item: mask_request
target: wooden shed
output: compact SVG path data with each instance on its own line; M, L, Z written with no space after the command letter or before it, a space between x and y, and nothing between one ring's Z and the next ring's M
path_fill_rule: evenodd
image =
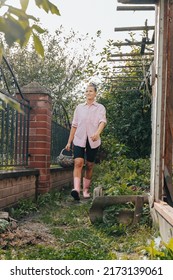
M160 233L163 240L166 242L173 237L173 194L172 171L172 160L173 156L172 152L173 144L173 0L118 0L119 3L124 4L120 8L121 10L129 8L130 9L140 10L155 9L155 20L154 43L154 61L151 69L152 91L152 141L151 164L151 180L149 202L152 216L154 223L158 224Z

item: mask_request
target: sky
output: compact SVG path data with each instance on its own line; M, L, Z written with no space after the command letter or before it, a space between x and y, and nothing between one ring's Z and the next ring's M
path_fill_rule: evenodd
M116 27L138 26L145 25L145 20L148 19L148 25L154 25L154 11L143 11L145 12L137 11L117 11L115 7L122 5L115 0L49 0L53 3L57 5L60 12L61 16L52 15L51 13L47 14L43 11L39 9L33 8L33 0L30 0L29 12L40 18L43 27L44 27L53 33L61 24L67 31L71 29L82 34L88 33L92 36L94 36L98 30L102 30L101 40L99 40L99 44L97 47L101 49L104 47L108 39L117 40L124 40L124 38L129 38L128 34L124 32L115 32L114 29ZM15 0L11 0L11 2L15 3Z
M95 36L98 30L101 30L101 38L97 41L97 45L98 51L101 51L106 44L107 40L111 39L115 41L119 40L124 41L125 38L130 39L128 32L115 32L113 28L117 27L140 26L144 26L147 18L148 22L148 25L154 25L155 21L154 11L117 11L117 6L124 5L115 0L48 0L57 6L60 12L61 16L53 15L49 12L48 14L41 9L37 8L34 0L29 0L29 7L27 11L29 13L40 19L42 27L48 29L52 33L62 25L67 33L72 29L80 34L84 35L88 32L90 36ZM20 2L19 0L7 0L7 4L8 3L15 6L19 6ZM135 32L137 37L140 32Z
M95 55L100 53L106 45L109 39L113 40L114 42L119 41L123 41L130 38L129 32L116 32L113 30L117 27L144 26L146 19L148 20L147 25L154 25L155 19L154 11L117 11L117 6L124 5L115 0L48 0L57 6L60 12L61 16L53 15L49 12L48 14L43 10L36 7L34 0L29 0L29 5L27 13L35 16L40 19L40 24L43 28L48 29L50 33L54 34L55 30L56 30L62 25L65 32L64 36L69 34L69 31L72 30L79 34L78 36L87 34L88 33L90 37L96 38L96 34L98 30L101 30L101 37L97 39L95 45L96 49L91 58L94 62L99 57ZM19 7L20 3L20 0L7 0L8 4L10 4ZM140 38L141 31L135 31L135 39L141 42L141 36ZM80 44L72 46L74 51L80 52L79 45ZM131 51L131 48L127 47L123 47L121 51L126 52ZM150 40L154 32L152 30L150 34L149 32ZM85 42L86 47L88 42Z

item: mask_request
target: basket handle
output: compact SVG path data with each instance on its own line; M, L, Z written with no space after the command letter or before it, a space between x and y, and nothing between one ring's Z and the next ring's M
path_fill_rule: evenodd
M73 152L72 151L71 149L68 151L64 148L63 148L60 153L60 155L63 155L63 151L66 150L67 152L71 152L69 151Z

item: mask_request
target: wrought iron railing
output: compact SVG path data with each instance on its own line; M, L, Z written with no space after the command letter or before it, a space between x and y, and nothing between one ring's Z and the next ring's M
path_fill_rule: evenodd
M4 56L0 64L0 167L13 166L24 166L28 165L28 151L29 129L29 119L30 109L29 100L25 99L21 91L20 87L14 74L8 62Z
M65 146L67 143L69 135L69 129L66 128L58 124L57 122L53 121L52 122L52 127L51 144L51 164L56 164L57 162L56 160L58 155L59 155L61 151Z
M29 102L23 95L21 91L20 87L14 74L8 62L4 56L0 66L0 167L15 166L28 166L28 157L29 135L29 126L30 106ZM53 111L52 118L51 145L51 164L56 164L56 159L59 154L66 144L68 140L70 128L70 124L69 120L68 115L63 105L59 103Z
M67 143L70 131L70 123L67 111L66 111L65 107L61 102L57 103L53 111L52 116L52 122L51 141L51 164L56 164L57 162L56 160L61 151L65 146Z

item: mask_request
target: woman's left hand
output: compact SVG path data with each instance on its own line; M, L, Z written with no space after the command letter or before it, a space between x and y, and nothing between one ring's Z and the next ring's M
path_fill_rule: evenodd
M99 134L95 133L95 134L91 136L91 138L93 142L98 140L100 136Z

